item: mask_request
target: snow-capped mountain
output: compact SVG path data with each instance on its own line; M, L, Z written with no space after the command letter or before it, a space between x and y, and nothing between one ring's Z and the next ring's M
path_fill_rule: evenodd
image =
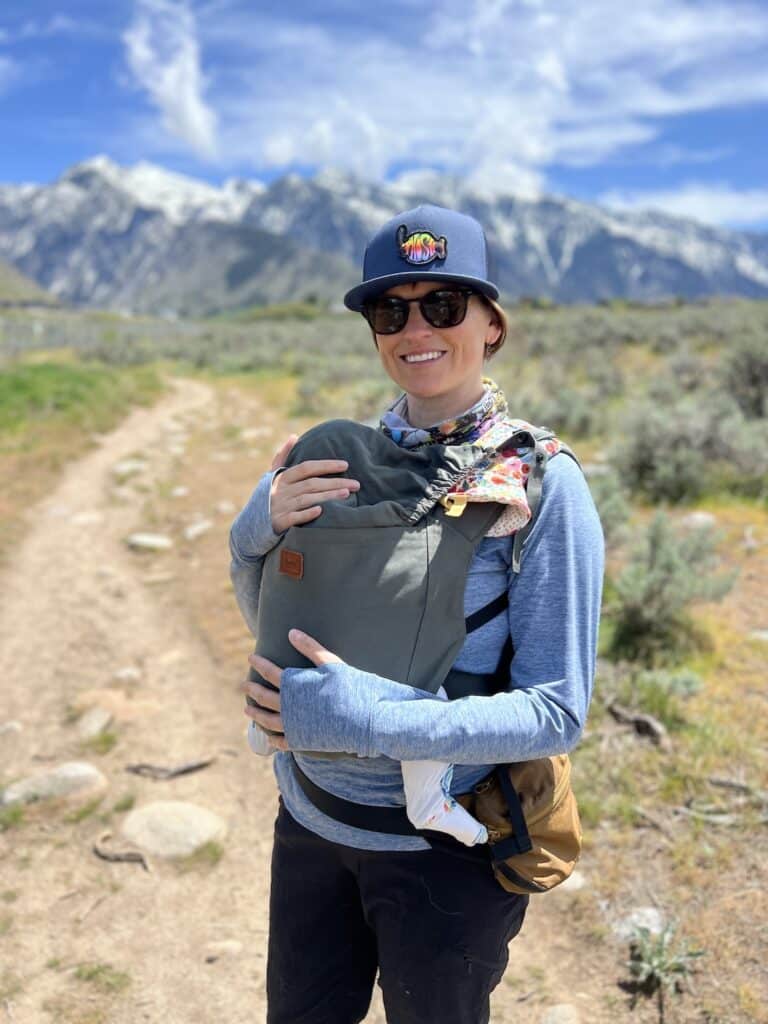
M100 177L116 189L126 192L138 206L163 212L173 223L182 224L198 218L237 221L252 198L265 190L263 183L230 179L220 189L146 162L141 162L124 169L104 156L98 156L72 168L63 175L62 181L87 183L90 175Z
M768 297L768 236L723 230L655 212L621 213L562 197L529 198L481 193L456 178L418 172L386 184L364 182L340 171L325 171L310 179L291 174L269 184L231 180L218 188L144 162L126 169L101 156L70 168L52 185L0 185L0 256L64 300L80 304L142 311L199 314L250 303L314 296L334 300L356 279L365 242L382 221L399 211L426 200L456 207L476 216L487 230L496 279L506 297L544 296L563 302L621 298L649 301L676 295L691 298L714 294Z

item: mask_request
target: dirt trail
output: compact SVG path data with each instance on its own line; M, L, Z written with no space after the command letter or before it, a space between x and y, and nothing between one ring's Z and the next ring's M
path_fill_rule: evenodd
M216 548L214 567L196 577L198 561L187 557L185 585L164 587L162 559L129 551L124 537L147 526L142 489L115 489L114 465L137 454L148 463L141 480L145 495L153 493L173 474L174 439L217 421L217 394L207 384L177 380L171 393L152 409L136 411L88 455L68 468L55 492L30 512L28 534L0 580L0 677L4 683L1 721L18 720L22 732L1 738L2 784L52 764L78 759L92 760L109 777L110 789L98 809L78 822L67 808L36 805L21 826L0 835L4 927L0 929L0 1020L24 1022L210 1024L252 1024L264 1019L264 960L269 853L276 795L270 765L247 752L238 683L197 626L183 595L192 580L214 592L195 596L198 604L217 602L226 587L226 556ZM562 892L538 904L512 948L512 966L494 1001L494 1024L526 1018L536 1024L550 1005L567 1001L580 1008L582 1023L622 1019L626 1011L605 995L616 991L613 976L600 980L600 967L572 948L564 913L577 908L580 894ZM94 857L91 844L108 828L119 847L120 801L141 805L157 798L191 801L218 813L229 825L220 862L184 866L155 859L148 874L135 864L108 864ZM72 711L96 704L113 712L116 747L101 754L83 751ZM216 754L216 762L205 771L161 783L125 773L127 762L178 763ZM90 981L77 977L77 966L108 963L126 982L106 972ZM140 682L115 682L116 670L138 668ZM367 1024L384 1024L377 996Z

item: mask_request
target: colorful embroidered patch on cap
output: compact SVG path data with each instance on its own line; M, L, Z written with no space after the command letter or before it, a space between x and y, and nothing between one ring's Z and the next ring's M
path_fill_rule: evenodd
M429 263L436 259L445 259L447 255L447 238L443 236L436 238L430 231L422 230L412 232L408 235L406 225L401 225L397 231L397 241L401 257L413 264L424 264Z

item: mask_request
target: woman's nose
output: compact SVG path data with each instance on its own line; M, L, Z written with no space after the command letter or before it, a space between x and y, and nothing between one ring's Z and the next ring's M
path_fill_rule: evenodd
M424 317L418 304L414 302L409 305L409 316L403 331L404 334L412 336L421 336L431 333L432 327Z

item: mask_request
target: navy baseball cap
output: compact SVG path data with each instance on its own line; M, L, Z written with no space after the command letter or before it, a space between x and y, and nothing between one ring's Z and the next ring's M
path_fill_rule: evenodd
M395 285L431 279L470 286L491 299L498 299L498 287L488 279L487 242L481 225L473 217L433 205L422 205L394 217L376 232L366 247L363 265L363 282L345 294L344 303L351 311L361 311L366 302Z

